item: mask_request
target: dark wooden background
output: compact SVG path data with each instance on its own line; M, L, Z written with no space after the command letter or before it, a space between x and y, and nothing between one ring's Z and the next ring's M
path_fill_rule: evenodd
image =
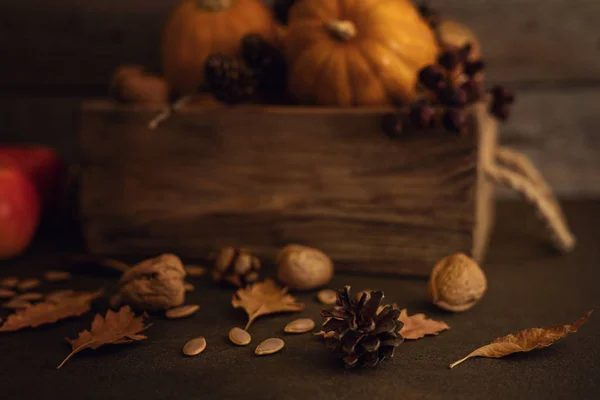
M523 150L530 155L559 193L565 196L592 196L600 193L600 0L431 0L432 4L444 13L465 23L480 35L489 66L488 81L505 84L519 93L512 121L502 129L502 142ZM76 138L78 130L78 110L82 100L106 96L109 76L118 64L128 62L142 63L157 71L159 64L158 44L161 26L168 11L178 0L2 0L0 6L0 142L41 143L54 146L70 161L76 161Z

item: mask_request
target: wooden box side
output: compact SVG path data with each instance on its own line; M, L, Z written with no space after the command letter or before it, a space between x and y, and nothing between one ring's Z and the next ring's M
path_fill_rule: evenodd
M445 132L428 132L393 141L380 130L381 118L388 110L348 109L239 107L235 109L191 107L167 121L157 130L148 129L147 124L157 110L113 106L107 103L89 103L83 109L81 145L82 153L81 209L85 239L91 252L114 256L123 255L145 257L169 250L187 258L200 258L220 247L228 245L247 247L262 257L273 257L279 247L289 243L299 243L320 248L333 258L338 269L366 272L427 275L437 259L456 251L481 251L474 239L478 188L481 183L478 167L480 142L478 114L471 114L470 134L458 138Z

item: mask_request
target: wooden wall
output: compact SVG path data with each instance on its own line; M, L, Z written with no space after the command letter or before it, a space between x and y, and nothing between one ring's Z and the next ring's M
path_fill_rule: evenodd
M432 0L431 4L447 15L464 22L480 35L488 65L488 81L505 84L517 92L518 100L512 120L502 131L502 141L529 153L558 192L568 196L600 194L600 28L600 0ZM106 0L98 1L76 0L3 0L0 4L0 142L39 142L55 146L70 160L76 161L75 141L78 129L78 107L83 99L105 96L107 82L114 68L120 63L137 62L159 71L158 40L162 23L168 11L178 0Z

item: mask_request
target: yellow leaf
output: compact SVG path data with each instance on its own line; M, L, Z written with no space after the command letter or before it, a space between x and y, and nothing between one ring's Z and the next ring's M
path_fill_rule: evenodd
M403 309L398 319L404 324L399 333L401 334L404 339L414 340L419 339L427 335L436 335L441 331L446 330L451 328L444 321L438 321L426 318L425 314L422 313L409 316L406 309Z
M34 328L45 324L54 323L62 319L81 315L87 312L91 309L91 302L102 295L103 290L99 290L94 292L74 292L57 299L48 300L20 310L9 316L4 324L0 329L0 332L12 332L29 327Z
M81 332L77 338L73 340L67 339L72 347L72 351L57 368L61 368L71 357L85 349L89 348L94 350L106 344L128 344L137 341L143 340L148 337L139 333L152 326L150 325L144 326L145 313L140 317L136 317L129 306L124 306L117 313L109 309L105 318L97 313L91 325L91 331L85 330Z
M247 330L253 321L260 316L277 313L290 312L298 312L304 310L304 304L297 302L296 298L287 293L287 289L281 289L272 279L268 279L263 282L259 282L242 289L237 290L232 299L232 306L235 308L243 308L246 312L249 318L248 322L245 328Z
M477 349L462 359L450 365L450 369L470 358L475 357L500 358L518 352L525 352L550 346L556 341L566 336L567 334L576 332L586 321L593 312L593 309L574 323L569 325L560 325L550 328L535 328L527 329L502 337L496 339L490 344Z

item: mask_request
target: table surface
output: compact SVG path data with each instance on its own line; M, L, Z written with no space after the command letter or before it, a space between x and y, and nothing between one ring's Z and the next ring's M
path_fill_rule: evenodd
M189 319L170 321L161 316L152 316L147 340L133 345L107 346L96 351L88 350L77 355L60 370L55 368L71 349L64 337L74 338L80 330L89 328L93 313L36 329L0 335L0 397L8 399L219 399L234 398L257 399L461 399L465 398L488 399L600 399L600 340L600 315L596 314L577 332L545 349L500 359L471 359L450 371L448 365L495 338L521 329L570 323L598 305L600 246L597 228L600 224L600 200L565 202L565 209L579 242L575 252L559 256L548 248L543 229L530 208L518 202L502 203L498 209L497 224L484 268L489 281L488 292L479 305L466 313L452 314L435 309L427 300L426 282L421 279L336 275L330 287L350 285L355 289L383 289L387 300L408 308L410 313L422 312L449 323L453 328L437 336L403 343L397 350L395 358L371 370L346 370L319 341L310 334L288 336L282 333L284 324L298 317L310 317L318 321L321 307L310 292L297 295L306 305L305 312L267 317L257 320L250 330L254 340L249 347L234 347L226 338L231 327L244 325L245 315L229 305L232 291L215 286L207 277L193 280L198 290L188 295L187 302L201 305L200 311ZM68 242L41 240L30 254L18 260L0 264L0 276L40 277L44 268L61 268L52 254L77 247ZM41 290L50 291L61 287L83 289L103 287L109 292L114 290L118 276L106 271L75 268L73 280L67 283L44 284ZM281 353L257 358L253 353L256 344L269 337L283 337L287 345ZM207 337L208 347L204 353L194 358L183 357L181 348L190 339L201 335ZM106 299L94 305L94 311L103 312L106 306Z

